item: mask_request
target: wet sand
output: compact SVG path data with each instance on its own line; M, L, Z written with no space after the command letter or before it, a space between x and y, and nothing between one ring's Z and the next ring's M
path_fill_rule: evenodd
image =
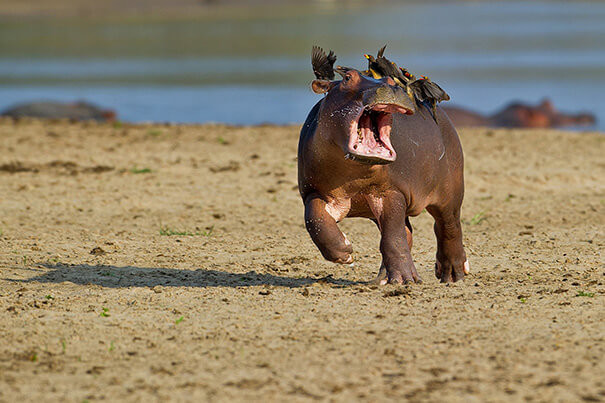
M462 212L466 247L473 271L466 281L447 286L438 283L433 274L435 243L430 216L424 213L412 220L415 231L413 255L424 285L375 287L367 282L376 275L380 261L377 230L369 220L349 219L340 225L354 245L355 267L341 266L324 261L304 230L301 202L296 187L296 152L298 127L249 127L133 125L0 120L0 134L0 401L163 401L167 400L258 401L362 400L371 401L605 401L605 266L602 255L605 223L605 136L598 133L576 133L547 130L460 130L466 157L466 196Z

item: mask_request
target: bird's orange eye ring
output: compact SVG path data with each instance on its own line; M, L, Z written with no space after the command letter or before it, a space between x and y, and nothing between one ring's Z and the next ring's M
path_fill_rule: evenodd
M344 80L346 82L350 81L351 80L351 76L352 75L349 74L345 75Z

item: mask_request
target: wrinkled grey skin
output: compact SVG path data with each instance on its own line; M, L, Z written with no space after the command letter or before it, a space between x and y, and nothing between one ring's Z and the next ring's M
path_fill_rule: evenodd
M305 206L305 225L312 239L326 259L339 263L349 263L353 261L351 245L336 223L346 217L364 217L373 220L379 227L381 234L380 249L382 256L382 263L377 280L380 284L393 283L422 282L411 257L412 231L408 218L420 214L425 208L435 219L434 229L437 239L435 274L443 283L461 280L468 272L468 264L462 242L460 211L464 193L462 148L457 133L445 113L438 107L434 120L426 106L418 106L414 115L393 113L391 140L398 157L392 162L376 162L345 158L348 152L346 141L351 120L365 102L379 98L368 92L373 88L384 88L385 80L370 80L353 70L357 83L353 85L340 81L331 84L328 94L312 108L301 130L298 151L298 174L299 190Z

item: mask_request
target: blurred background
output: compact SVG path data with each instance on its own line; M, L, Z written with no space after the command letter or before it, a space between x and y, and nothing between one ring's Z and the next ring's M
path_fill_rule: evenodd
M222 122L234 124L301 123L318 97L308 89L313 76L310 64L310 49L313 43L336 52L339 64L365 69L364 53L375 53L381 45L388 44L386 56L416 74L424 74L436 81L451 95L451 103L489 114L514 100L535 103L548 96L558 109L571 112L588 111L597 115L597 129L605 130L605 2L557 1L444 1L366 2L323 1L284 1L114 0L1 0L0 5L0 111L17 103L36 100L89 101L116 111L120 121L193 122Z

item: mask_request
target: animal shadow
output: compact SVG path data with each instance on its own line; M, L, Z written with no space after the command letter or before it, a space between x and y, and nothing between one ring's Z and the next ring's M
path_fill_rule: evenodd
M305 286L315 283L323 283L343 287L363 283L344 279L334 279L331 275L319 278L309 277L287 277L253 271L242 273L234 273L220 270L206 269L189 270L169 268L151 268L145 267L75 264L77 265L43 263L39 266L52 270L26 280L26 282L59 283L67 281L76 284L88 285L92 284L112 288L141 287L167 286L180 287L245 287L267 285L292 288Z

